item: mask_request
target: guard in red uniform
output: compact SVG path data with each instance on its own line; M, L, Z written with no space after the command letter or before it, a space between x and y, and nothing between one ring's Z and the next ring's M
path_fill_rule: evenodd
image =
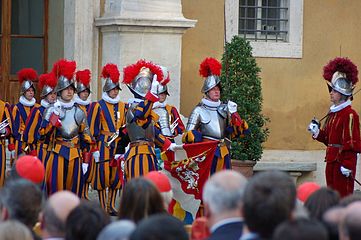
M332 188L338 191L342 197L352 194L354 189L354 177L356 173L356 169L357 153L361 152L360 130L359 115L352 109L351 104L353 90L358 80L358 71L356 66L348 59L338 57L328 63L324 68L324 72L323 76L327 82L329 87L331 102L334 104L331 106L324 125L320 129L320 123L315 119L310 122L308 129L312 134L313 138L323 143L327 146L325 160L327 164L325 170L327 186Z

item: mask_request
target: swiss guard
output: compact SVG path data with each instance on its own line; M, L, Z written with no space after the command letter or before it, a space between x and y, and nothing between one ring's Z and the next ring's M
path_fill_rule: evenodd
M40 106L36 103L36 99L34 97L35 93L35 89L33 81L38 79L37 73L34 69L30 68L24 68L18 72L18 79L21 85L20 90L20 95L19 102L13 106L12 113L12 134L13 138L10 139L10 143L8 147L11 154L11 158L10 165L12 165L14 159L17 159L19 155L24 154L27 152L26 144L23 144L22 134L25 129L25 125L28 117L33 107L37 107Z
M8 104L0 100L0 189L4 184L5 180L6 160L6 150L5 146L6 142L5 139L9 137L11 133L11 119Z
M55 75L57 79L57 84L54 91L57 93L58 98L55 104L45 110L41 127L39 131L41 137L51 134L51 150L46 165L45 181L47 194L50 195L61 190L69 190L81 197L82 189L82 176L84 172L82 165L81 151L80 147L81 141L85 141L89 144L96 144L90 133L86 115L82 109L75 103L73 99L75 91L75 86L73 78L76 67L75 61L70 61L62 59L55 63L52 71Z
M157 170L157 160L155 154L155 144L164 151L168 149L173 150L176 145L164 136L161 133L154 125L159 119L158 115L152 110L153 104L159 100L157 93L159 84L165 85L169 82L164 78L161 68L159 66L144 60L140 60L136 63L128 66L123 69L124 74L123 81L128 87L135 97L129 100L129 108L126 115L126 128L130 142L129 149L124 156L125 160L125 170L126 180L144 175L149 172Z
M115 204L117 193L121 187L122 179L119 175L117 161L120 161L120 154L124 154L124 150L118 154L117 144L123 137L122 131L125 126L125 119L126 107L125 103L121 102L119 92L121 89L119 83L120 74L117 65L109 63L103 67L101 75L104 81L102 98L98 103L100 109L96 117L94 118L95 124L94 134L98 141L98 147L100 151L100 156L95 157L96 166L93 181L93 188L98 191L99 201L103 209L111 215L117 215Z
M57 79L53 73L47 73L39 76L39 82L38 87L41 92L40 96L41 100L39 107L34 107L31 112L26 123L26 125L23 136L23 140L27 145L29 149L29 154L36 156L42 161L45 166L48 149L50 138L51 137L47 136L40 138L39 131L43 117L43 114L46 108L55 103L56 99L56 94L54 90L57 83Z
M205 141L219 141L219 144L211 166L211 174L223 169L231 169L231 160L229 150L230 138L241 137L248 132L248 125L245 120L241 119L237 111L237 104L231 101L224 103L220 102L221 92L221 83L219 78L221 71L221 64L215 58L206 58L200 65L199 73L204 79L204 83L201 91L204 95L204 97L198 105L192 111L188 121L185 134L183 136L183 142L190 143Z
M76 72L76 93L74 96L75 103L77 103L80 109L81 109L85 112L87 116L87 120L91 135L95 138L95 126L99 126L99 119L98 115L99 111L99 105L96 101L91 103L90 96L91 91L90 87L91 77L91 73L89 69L84 69ZM83 178L82 182L83 186L82 194L82 198L89 200L88 191L89 193L89 186L93 179L95 169L95 165L94 158L91 156L97 154L97 148L92 150L90 145L84 141L81 141L82 158ZM91 155L91 149L93 152Z
M332 104L327 115L324 125L321 127L320 123L317 119L313 119L309 125L308 129L314 139L325 144L327 148L325 157L326 167L325 173L327 186L332 188L338 191L342 197L352 194L354 189L354 178L356 174L357 153L361 153L360 128L359 116L351 106L353 91L358 80L358 71L356 65L346 58L337 57L329 62L324 68L323 77L327 82Z

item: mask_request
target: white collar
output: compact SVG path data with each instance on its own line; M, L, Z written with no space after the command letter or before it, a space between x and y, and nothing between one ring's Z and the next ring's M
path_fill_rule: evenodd
M201 100L203 104L209 107L216 107L220 106L221 102L219 99L217 102L211 101L205 98L204 98Z
M333 112L337 112L351 105L351 100L347 100L347 101L341 104L336 106L334 105L333 104L330 108L330 112L335 113Z
M139 103L144 100L137 98L131 98L129 99L128 100L129 105L130 104L135 103Z
M57 103L58 101L60 105L64 108L70 108L74 106L75 101L73 99L69 102L65 102L61 100L63 99L59 98L58 99Z
M115 104L119 103L120 99L120 95L118 94L116 98L112 99L114 98L109 97L109 95L105 92L103 92L102 95L102 99L107 102L113 104Z
M42 99L40 103L42 107L43 106L44 108L48 108L50 104L46 99Z
M84 101L85 100L80 99L78 95L76 94L74 97L75 102L80 105L86 106L90 104L90 97L86 98L88 99Z
M166 101L165 101L161 103L158 101L154 103L153 104L153 109L158 108L165 108L167 104Z
M241 222L243 221L243 219L239 217L235 217L231 218L228 218L221 220L213 225L210 229L211 234L212 233L214 232L220 227L227 224Z
M35 98L32 98L30 101L28 100L22 95L21 97L20 95L19 102L25 106L30 107L34 106L36 102Z

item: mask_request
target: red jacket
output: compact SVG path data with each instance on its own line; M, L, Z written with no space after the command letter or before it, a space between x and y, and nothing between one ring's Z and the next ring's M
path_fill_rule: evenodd
M316 139L317 140L324 143L327 146L325 160L326 162L330 162L339 161L341 165L351 170L356 160L356 154L361 152L361 146L359 121L359 117L357 113L350 107L352 106L348 106L343 109L339 111L335 112L330 112L327 118L323 127L320 131Z

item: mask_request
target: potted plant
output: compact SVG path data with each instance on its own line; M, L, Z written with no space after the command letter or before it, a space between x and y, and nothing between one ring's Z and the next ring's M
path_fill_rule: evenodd
M262 104L263 100L262 96L261 79L259 76L260 70L255 59L252 55L252 48L247 40L238 36L234 36L230 43L226 43L224 52L222 58L222 72L221 76L222 90L222 101L232 100L238 104L238 112L243 119L246 120L249 126L250 133L239 139L232 139L231 150L232 166L236 171L243 165L250 167L250 170L245 170L245 175L253 175L253 167L262 156L263 149L262 145L266 140L269 134L269 129L265 126L269 119L262 114Z

